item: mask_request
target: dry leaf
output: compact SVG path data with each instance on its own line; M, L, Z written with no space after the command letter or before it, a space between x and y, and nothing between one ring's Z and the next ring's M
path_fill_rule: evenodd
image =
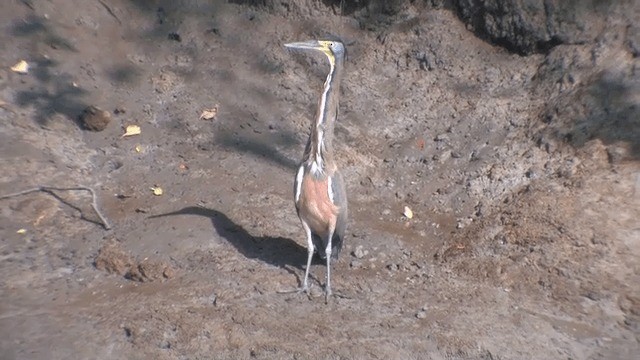
M163 190L162 188L158 186L155 186L150 188L155 196L159 196L163 195Z
M407 206L405 206L404 209L403 215L409 219L412 219L414 215L412 210Z
M217 105L212 108L203 110L203 111L200 116L200 120L210 120L215 118L217 114L218 110L218 105Z
M138 153L140 153L142 150L142 146L140 145L136 145L135 147L135 151Z
M29 69L29 64L24 60L22 60L18 62L18 63L11 67L11 70L17 73L22 74L27 74Z
M18 234L24 234L28 231L26 229L22 228L18 230L15 232Z
M137 125L128 125L126 128L125 133L121 136L124 137L131 136L141 134L141 128Z
M8 111L14 113L12 114L16 114L16 112L9 104L2 100L0 100L0 108L2 108Z

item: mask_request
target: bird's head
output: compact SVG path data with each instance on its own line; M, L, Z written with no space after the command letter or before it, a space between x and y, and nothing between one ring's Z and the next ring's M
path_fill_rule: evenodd
M334 63L336 58L340 58L344 57L345 53L345 48L342 42L334 40L312 40L308 41L289 43L285 44L285 47L295 49L308 50L312 50L321 52L327 56L329 60L332 64Z

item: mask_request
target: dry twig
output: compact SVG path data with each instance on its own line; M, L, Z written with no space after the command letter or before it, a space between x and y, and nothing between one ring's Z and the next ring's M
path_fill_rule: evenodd
M122 25L122 23L121 21L114 12L108 4L101 0L98 0L98 1L108 12L111 16L115 18L120 25Z
M68 188L62 188L46 186L40 186L18 192L0 196L0 200L18 196L28 194L34 192L40 191L49 193L55 197L58 196L52 191L67 191L82 190L90 192L92 197L92 207L102 223L101 225L107 230L111 229L111 226L108 221L101 212L98 207L97 201L97 197L94 190L90 187L80 186ZM87 220L91 221L91 220L84 218Z

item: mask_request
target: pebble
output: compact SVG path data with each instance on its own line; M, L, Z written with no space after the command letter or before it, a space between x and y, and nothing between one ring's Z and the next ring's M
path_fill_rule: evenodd
M462 229L469 225L473 222L473 218L462 218L464 219L459 219L457 220L456 229Z
M309 292L309 296L313 298L317 298L324 295L324 291L319 287L310 287Z
M621 162L627 157L628 153L627 149L625 147L617 145L612 145L608 147L607 148L607 154L609 162L613 164L616 164Z
M109 112L103 110L95 106L88 106L83 112L80 117L80 120L86 129L92 131L103 131L108 125L111 120L111 116Z
M368 252L364 250L363 246L362 245L358 245L355 249L353 253L353 257L354 256L358 259L360 259L364 257Z

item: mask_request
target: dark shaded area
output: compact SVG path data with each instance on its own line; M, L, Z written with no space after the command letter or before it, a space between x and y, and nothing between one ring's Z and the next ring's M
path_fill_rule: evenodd
M397 13L402 5L407 0L321 0L325 5L332 8L335 15L352 15L357 12L361 12L364 10L369 15L379 14L382 15L393 15Z
M292 240L287 238L266 236L264 237L254 237L241 226L237 224L223 213L217 210L194 206L190 206L174 212L150 216L149 219L159 218L167 216L188 215L194 215L206 217L210 219L214 228L219 235L224 238L242 254L246 257L252 259L257 259L271 265L279 267L292 266L301 270L306 263L307 250Z
M142 75L142 71L134 65L130 64L123 64L121 65L115 66L107 71L107 76L114 81L120 84L130 83L134 83L138 81Z
M562 44L577 44L585 42L596 34L589 34L589 29L585 24L586 19L585 14L591 13L606 12L607 4L600 4L596 1L529 0L514 1L506 0L454 0L455 9L462 21L466 23L477 36L487 41L505 48L509 51L522 55L527 55L535 53L547 53L556 46Z
M42 125L46 125L53 114L56 113L64 114L70 119L74 120L78 126L82 126L78 117L88 105L80 98L87 92L83 89L73 86L73 80L70 74L52 75L51 70L52 64L51 60L41 59L31 62L35 64L34 75L43 83L39 86L26 90L17 91L16 102L20 107L35 106L36 110L36 120ZM45 84L52 89L50 91Z
M41 125L45 125L54 113L64 114L81 126L78 117L88 105L81 99L87 91L74 86L72 75L65 73L56 73L55 68L59 65L56 61L43 57L39 54L33 54L30 63L30 76L37 80L38 84L26 90L17 91L16 102L20 107L34 106L36 110L36 119ZM31 16L26 19L13 24L10 31L14 36L27 38L32 42L45 44L52 48L76 52L75 46L57 34L48 23L46 19L35 16Z
M601 139L604 144L611 144L622 141L628 143L630 147L629 156L635 160L640 159L640 109L632 100L640 91L640 87L624 83L622 78L615 78L601 75L588 91L592 99L596 101L594 108L589 109L590 116L577 120L570 131L566 136L566 140L574 146L582 146L588 141L595 138Z
M289 131L280 129L277 134L262 134L262 136L244 136L227 129L220 129L215 131L215 135L214 142L228 149L232 149L236 151L253 155L261 158L278 165L286 167L290 169L296 169L298 165L298 159L294 160L279 152L274 145L282 145L288 148L294 146L298 146L299 142L295 134ZM300 146L300 155L304 149Z
M68 41L56 33L48 23L48 21L44 18L33 15L13 24L11 30L11 34L17 37L35 37L38 41L47 45L54 49L62 49L77 52L77 49Z
M637 95L640 91L640 84L633 79L629 79L626 74L605 71L591 79L590 83L571 92L549 100L549 106L542 116L545 127L538 136L538 146L544 146L551 153L556 146L548 143L547 137L555 138L576 148L580 148L586 145L590 140L599 139L607 146L611 163L631 159L636 160L640 159L640 109L637 103ZM551 72L560 79L570 78L570 71L565 69L552 69Z
M226 15L221 10L225 2L222 0L200 1L184 2L180 1L164 0L146 1L148 0L130 0L130 3L134 5L139 11L140 15L147 16L155 18L155 26L151 29L143 33L143 37L159 40L173 40L177 42L188 40L185 35L180 33L179 29L181 24L184 23L187 17L208 18L211 23L210 29L215 29L215 18ZM203 29L203 33L207 33L207 29ZM176 38L177 34L181 41Z

